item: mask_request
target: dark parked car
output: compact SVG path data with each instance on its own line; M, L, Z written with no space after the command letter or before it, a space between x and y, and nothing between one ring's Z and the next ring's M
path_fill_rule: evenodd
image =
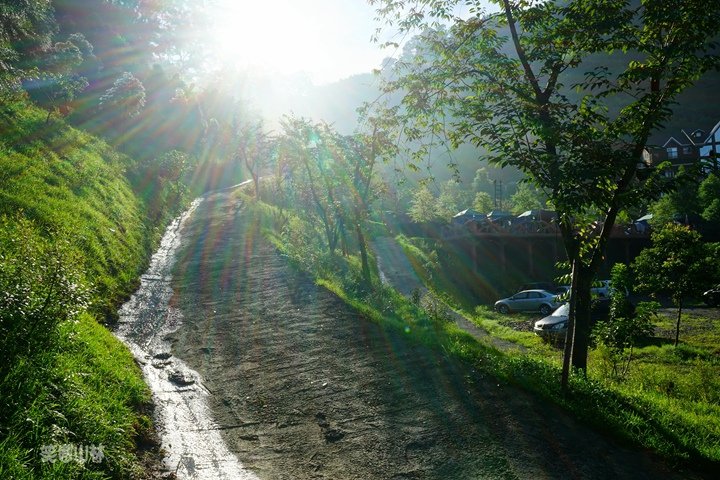
M547 291L538 289L521 291L510 297L503 299L497 301L494 306L497 311L504 314L510 313L512 311L538 311L543 315L548 315L560 305L556 300L556 295Z
M703 299L706 304L710 306L716 306L720 305L720 283L713 288L703 293Z

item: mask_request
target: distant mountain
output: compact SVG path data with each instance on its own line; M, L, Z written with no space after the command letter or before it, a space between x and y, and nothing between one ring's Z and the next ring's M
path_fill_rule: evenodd
M312 84L308 78L300 75L288 77L247 77L242 83L246 98L250 98L255 108L266 118L269 125L274 125L282 115L291 113L297 116L326 121L334 126L340 133L349 134L356 130L358 119L357 108L366 102L372 102L380 97L379 80L372 72L352 76L333 83L317 86ZM650 144L661 145L672 135L677 135L681 129L692 131L698 128L708 132L720 119L720 72L711 72L679 96L677 104L673 107L674 115L666 125L651 136ZM462 177L472 179L475 170L482 165L477 159L482 153L469 145L451 155L441 152L431 172L441 179L450 176L444 166L449 162L457 163ZM613 55L598 55L591 58L564 78L566 88L582 81L584 74L599 66L605 66L615 71L621 70L632 59L630 55L617 53ZM620 108L621 104L617 101L610 105L611 110Z
M253 109L263 116L269 125L275 126L283 115L291 115L308 118L318 121L323 120L333 125L340 133L349 134L356 130L358 122L357 108L367 101L372 101L379 96L378 80L371 72L352 76L333 83L317 86L312 84L307 76L300 74L287 76L277 75L259 75L245 74L236 81L236 88L241 98L245 98Z

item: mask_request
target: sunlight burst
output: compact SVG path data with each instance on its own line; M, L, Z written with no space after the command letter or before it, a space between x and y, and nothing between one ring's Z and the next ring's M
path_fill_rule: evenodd
M327 2L300 2L289 0L280 0L272 2L252 1L220 0L215 18L213 36L220 61L242 67L246 67L281 73L327 70L332 61L327 52L326 44L334 33L328 22Z

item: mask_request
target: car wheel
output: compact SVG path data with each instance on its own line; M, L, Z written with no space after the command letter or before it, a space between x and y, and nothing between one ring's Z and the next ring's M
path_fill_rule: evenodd
M551 307L550 306L546 304L542 304L539 309L540 313L544 316L549 316L552 311Z
M502 314L508 314L509 312L509 307L506 305L502 304L498 306L498 312Z

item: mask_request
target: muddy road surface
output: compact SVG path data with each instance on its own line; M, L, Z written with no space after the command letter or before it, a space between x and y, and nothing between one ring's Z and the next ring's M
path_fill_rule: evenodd
M261 235L256 220L227 193L209 196L186 222L172 280L172 307L182 312L183 325L171 335L172 352L202 376L215 422L227 445L248 470L263 479L430 479L695 478L687 473L673 473L651 454L622 447L570 419L556 408L446 358L442 354L412 342L402 333L387 330L366 320L306 276L294 271Z

